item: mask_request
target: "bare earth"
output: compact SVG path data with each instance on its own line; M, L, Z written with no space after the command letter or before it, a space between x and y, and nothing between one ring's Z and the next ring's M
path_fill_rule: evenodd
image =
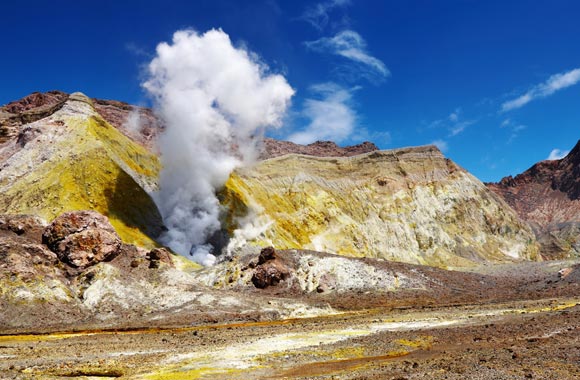
M389 300L383 293L382 300L374 300L371 294L356 296L337 296L333 303L338 313L322 317L273 321L202 324L184 316L184 327L163 328L163 321L158 321L161 327L71 332L30 335L0 335L0 378L7 379L324 379L574 379L580 378L580 298L577 269L564 280L556 272L575 263L554 262L549 263L532 263L481 268L479 272L489 275L491 271L496 279L497 294L488 289L481 296L471 291L455 300L443 299L414 302L410 294L407 299ZM320 295L320 301L333 301Z

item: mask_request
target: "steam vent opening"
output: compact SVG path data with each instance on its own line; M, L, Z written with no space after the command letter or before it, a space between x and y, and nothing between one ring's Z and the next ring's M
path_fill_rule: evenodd
M230 237L227 230L222 228L222 229L216 231L209 236L207 243L211 247L209 253L217 257L218 258L226 253L226 249L230 241ZM196 249L194 247L192 250Z

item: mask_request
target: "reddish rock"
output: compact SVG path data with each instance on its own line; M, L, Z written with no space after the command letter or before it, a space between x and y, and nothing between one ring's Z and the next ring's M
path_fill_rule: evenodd
M45 222L37 216L27 215L0 215L0 231L9 231L17 235L27 235L33 237L39 237L44 229L45 227Z
M94 211L77 211L63 214L54 220L45 230L42 236L43 243L56 253L60 260L76 268L83 269L103 261L111 260L118 254L121 246L121 240L106 217Z
M258 265L261 265L271 260L277 259L276 258L276 252L274 248L272 247L267 247L262 249L258 258Z
M20 126L39 120L48 116L60 109L68 98L68 94L58 91L51 91L46 93L33 93L21 99L0 107L0 143L3 143L13 138L19 138L21 144L26 141L23 138L31 137L28 136L19 137Z
M35 92L16 101L11 102L0 108L0 110L14 114L32 110L44 107L62 103L68 98L68 94L58 91L48 91L50 92L43 93Z
M171 253L165 248L156 248L146 253L146 259L150 261L150 267L155 268L159 266L159 263L164 263L173 266L173 262L171 257Z
M0 143L15 137L22 146L33 137L34 131L20 131L19 126L44 118L59 110L69 97L69 94L59 91L51 91L44 93L36 92L0 107ZM151 149L154 148L155 139L164 128L151 109L143 107L133 106L123 102L111 100L92 99L95 110L109 123L133 140ZM129 123L130 115L138 115L133 123Z
M344 147L339 147L336 143L329 141L318 141L308 145L301 145L286 141L281 141L265 137L262 152L260 156L262 160L289 154L301 154L322 157L341 157L352 156L379 150L377 146L370 142L366 142L356 145Z
M271 246L266 248L262 249L258 258L258 262L254 270L251 280L255 287L260 289L264 289L268 287L277 285L288 277L290 273L290 269L277 257L275 249Z
M127 103L112 100L92 99L95 110L110 124L118 129L124 134L133 140L151 149L154 148L155 141L163 129L162 123L155 115L151 109L142 107L134 106Z
M526 221L534 228L539 241L542 246L542 252L546 258L562 258L576 255L580 253L580 140L569 154L561 160L548 160L539 162L524 172L514 177L510 176L503 178L500 182L486 184L490 189L500 196Z

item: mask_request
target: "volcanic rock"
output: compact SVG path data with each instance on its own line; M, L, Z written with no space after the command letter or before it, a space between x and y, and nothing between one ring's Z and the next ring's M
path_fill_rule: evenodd
M515 177L509 176L504 178L498 183L492 183L486 184L490 189L499 195L526 221L533 227L542 248L542 255L550 259L573 257L580 257L580 141L564 159L542 161L534 165L529 169Z
M160 164L157 156L142 145L129 138L105 120L96 110L95 103L79 92L71 95L58 92L51 92L46 94L34 94L22 100L3 107L0 112L0 124L13 120L18 132L3 141L0 138L0 213L13 214L34 214L50 222L64 212L79 210L94 210L109 217L111 223L124 241L151 249L155 248L154 240L162 231L162 219L149 193L156 189ZM99 108L114 109L113 104L101 102Z
M260 253L258 260L258 265L262 265L267 262L271 260L275 260L276 258L276 252L274 248L272 247L266 247L261 250Z
M52 91L45 93L41 93L35 92L19 100L10 103L0 108L0 144L5 142L18 135L21 126L39 120L48 116L60 109L69 96L68 94L58 91Z
M263 160L289 154L299 154L322 157L347 157L379 150L376 145L368 141L357 145L344 147L340 147L335 143L331 141L319 141L306 145L301 145L286 141L281 141L269 138L265 138L263 144L263 148L259 158Z
M116 128L128 137L151 150L155 150L155 142L158 136L163 131L163 126L151 109L142 107L133 106L126 103L112 100L92 99L96 111L110 124Z
M146 253L146 257L150 262L150 267L159 267L159 263L164 263L173 266L172 254L165 248L156 248Z
M275 286L288 277L290 270L283 260L281 260L277 257L275 249L272 247L266 247L260 251L257 264L254 269L251 281L256 288L263 289L271 286Z
M20 236L23 235L32 236L32 238L40 238L40 237L46 226L44 221L38 217L33 215L0 215L0 231L10 231Z
M84 269L100 262L110 260L118 254L121 244L121 240L106 217L94 211L80 211L66 213L58 217L47 227L42 236L43 242L55 253L61 261L79 269Z
M255 166L236 170L230 177L222 194L223 204L229 211L227 223L233 237L232 244L272 244L281 249L308 249L348 256L380 258L396 261L445 267L468 267L482 263L532 259L536 258L537 248L533 232L506 204L474 177L442 155L435 146L372 152L350 157L325 158L291 154L258 162ZM252 214L251 230L261 232L252 238L236 220Z

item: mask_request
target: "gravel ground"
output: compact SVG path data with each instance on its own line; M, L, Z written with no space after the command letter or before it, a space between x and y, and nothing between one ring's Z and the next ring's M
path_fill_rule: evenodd
M292 295L307 302L330 302L340 313L321 317L296 319L229 322L222 320L210 323L205 319L176 314L167 325L161 320L145 329L142 325L131 326L130 320L118 321L125 328L117 330L93 330L25 335L0 335L0 379L144 379L157 380L180 379L407 379L580 379L580 275L577 262L533 263L478 269L486 278L477 290L475 281L442 296L409 293ZM572 268L565 277L558 273L563 268ZM455 272L448 272L449 276L462 275Z

